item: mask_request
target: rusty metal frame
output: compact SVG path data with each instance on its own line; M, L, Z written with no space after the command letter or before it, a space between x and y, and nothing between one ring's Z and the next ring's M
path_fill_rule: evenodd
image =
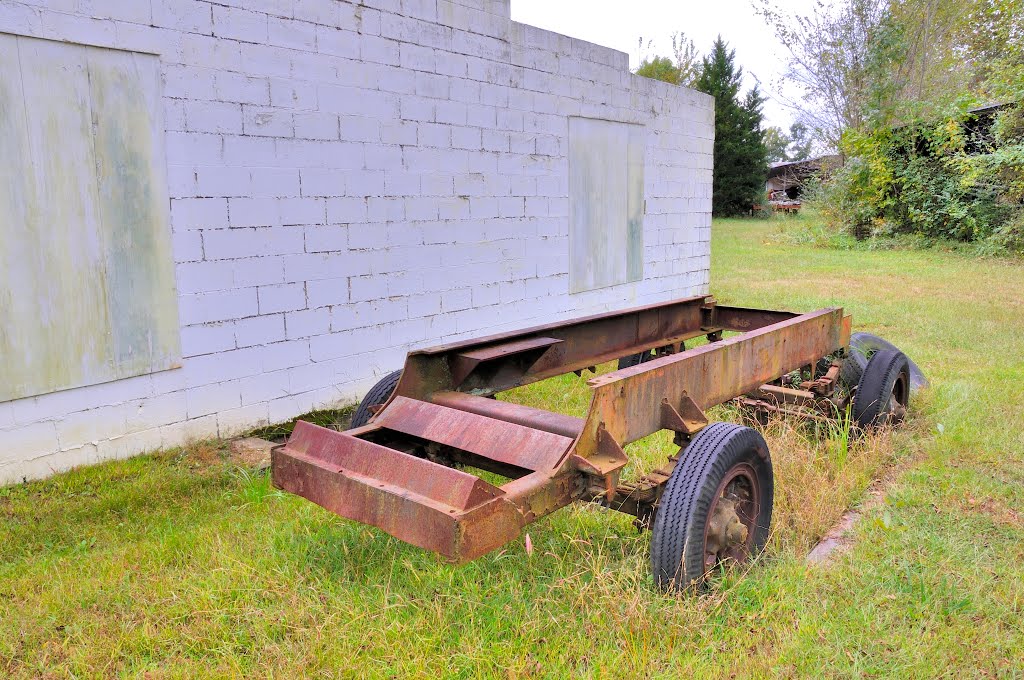
M644 519L650 516L675 462L630 484L620 481L627 444L664 429L675 431L681 443L708 424L704 409L736 398L787 397L786 388L765 385L848 346L851 322L838 307L804 314L720 306L711 297L699 296L411 352L394 394L367 426L341 433L300 422L287 444L273 450L273 483L346 517L382 528L396 537L462 563L510 542L527 524L577 500L597 498L610 507ZM652 361L590 378L591 401L587 416L582 419L487 398L495 393L562 374L580 372L610 360L652 349L659 353ZM790 391L827 399L830 382L828 377ZM463 465L495 473L509 479L499 486L451 465ZM684 341L706 335L710 343L684 351Z

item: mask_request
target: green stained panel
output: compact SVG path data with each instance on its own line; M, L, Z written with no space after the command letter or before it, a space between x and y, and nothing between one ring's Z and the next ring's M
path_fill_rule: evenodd
M153 56L0 34L0 181L0 402L167 369L177 365L180 359L178 316L170 240L159 84L159 61Z

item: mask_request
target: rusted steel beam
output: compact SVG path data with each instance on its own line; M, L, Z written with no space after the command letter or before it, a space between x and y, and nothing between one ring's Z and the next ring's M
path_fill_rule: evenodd
M503 421L514 423L535 429L560 435L574 439L579 436L584 424L584 419L507 402L458 392L437 392L431 397L434 403Z
M760 328L794 318L797 314L786 311L776 311L716 305L711 309L710 323L707 325L727 330L744 332Z
M782 387L775 385L762 385L750 393L753 398L757 399L761 399L778 403L801 405L811 403L817 399L817 395L811 391Z
M839 349L842 341L842 309L827 309L807 314L677 354L657 358L646 363L593 378L587 383L592 389L592 399L586 424L573 453L587 458L597 452L597 428L602 425L618 444L625 445L662 429L661 400L678 403L687 396L701 409L730 400Z
M486 395L590 367L631 354L677 343L706 334L703 322L703 308L714 302L706 295L623 311L597 315L558 324L552 324L475 340L436 347L410 353L396 395L428 400L435 391L457 391ZM538 357L528 353L525 362L520 352L503 353L502 347L529 348L534 341L542 351Z

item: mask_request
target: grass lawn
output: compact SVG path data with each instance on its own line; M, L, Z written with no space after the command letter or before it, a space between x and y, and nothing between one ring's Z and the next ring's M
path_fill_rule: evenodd
M415 677L620 677L807 676L983 677L1024 673L1024 630L1019 621L1024 601L1024 470L1024 264L934 251L885 252L824 250L784 244L775 236L784 221L723 221L713 226L712 292L724 303L805 310L840 304L854 315L855 329L874 331L904 348L930 376L934 386L916 401L908 428L844 449L834 438L819 442L785 422L768 427L778 489L775 529L768 551L746 574L730 573L706 597L666 596L654 590L647 566L648 535L636 533L628 517L589 507L568 508L528 528L535 551L528 557L522 539L465 567L451 567L434 556L271 489L265 476L226 464L219 444L205 444L80 470L42 482L0 490L0 677L136 676ZM807 567L806 551L884 469L896 461L901 467L882 504L858 525L852 550L828 566ZM507 398L575 413L585 409L585 391L576 379L562 379L518 391ZM654 437L630 447L638 471L672 453L668 437ZM737 415L719 407L717 418Z

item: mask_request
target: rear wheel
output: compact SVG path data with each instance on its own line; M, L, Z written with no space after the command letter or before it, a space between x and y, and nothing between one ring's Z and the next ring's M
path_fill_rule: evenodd
M618 360L618 369L620 370L624 368L632 367L649 361L655 357L652 351L647 351L634 354L623 357Z
M760 553L767 541L773 505L773 472L767 445L759 433L750 428L728 423L715 423L701 430L686 448L671 475L656 510L652 529L651 566L656 585L664 590L705 589L709 575L722 566L741 563Z
M909 403L911 381L909 361L905 355L897 350L880 350L875 352L865 367L853 398L852 413L857 425L863 428L898 423L904 419Z
M858 384L869 361L876 352L883 350L890 350L899 351L898 347L878 336L862 332L851 334L849 350L842 361L840 378L843 383L851 388ZM929 385L928 381L918 366L908 358L910 381L911 388L915 390Z
M377 407L385 403L392 395L402 374L402 370L397 370L387 375L375 384L365 396L353 414L350 428L362 427L375 415Z

